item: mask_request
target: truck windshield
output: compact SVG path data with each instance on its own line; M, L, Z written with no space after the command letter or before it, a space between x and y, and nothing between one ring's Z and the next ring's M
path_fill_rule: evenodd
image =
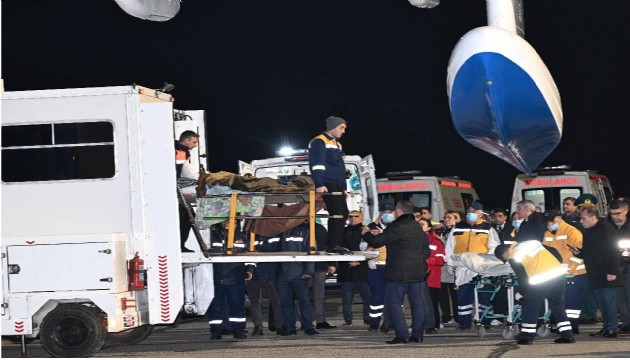
M395 205L397 201L404 200L408 200L412 202L415 207L430 207L431 201L431 191L425 192L398 192L378 193L378 200L379 206L382 204L388 204Z
M571 197L578 198L582 192L582 188L580 187L565 188L553 187L543 188L523 190L522 195L524 200L529 200L533 201L535 205L540 206L543 211L550 209L562 209L562 202L564 198Z

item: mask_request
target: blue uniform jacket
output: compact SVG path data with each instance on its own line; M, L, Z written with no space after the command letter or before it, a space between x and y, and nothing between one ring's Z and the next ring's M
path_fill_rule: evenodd
M308 224L304 224L298 226L283 233L281 244L281 251L290 252L302 252L306 253L308 251L309 237L309 231ZM280 268L279 279L287 281L300 279L303 274L313 276L315 271L314 268L314 262L282 262Z
M343 153L341 144L334 138L324 132L309 142L309 166L312 178L316 187L324 186L326 181L332 182L341 186L343 190L347 190L346 179L346 170L343 158Z
M269 262L270 263L265 262L263 263L258 263L253 275L253 280L262 280L266 281L271 280L275 280L277 276L279 265L279 263ZM280 235L270 237L257 235L255 247L258 252L280 252L281 239Z

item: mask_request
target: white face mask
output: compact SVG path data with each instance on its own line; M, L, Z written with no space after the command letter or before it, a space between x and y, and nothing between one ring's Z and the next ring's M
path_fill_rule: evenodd
M515 228L519 228L521 225L523 221L522 219L517 219L512 222L513 227Z
M472 222L476 222L478 219L478 215L475 213L467 213L466 216L467 221Z
M381 221L385 224L389 224L393 222L394 220L394 215L391 213L383 213L381 216Z

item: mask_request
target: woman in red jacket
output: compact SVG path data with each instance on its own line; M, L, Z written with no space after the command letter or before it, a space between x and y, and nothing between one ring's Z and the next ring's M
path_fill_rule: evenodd
M418 221L427 235L429 242L429 247L431 250L429 257L427 259L427 282L433 306L436 326L440 325L439 306L439 294L441 287L441 269L445 264L445 249L442 242L432 229L431 220L424 218L420 218ZM438 332L438 328L431 328L426 330L426 334L433 334Z

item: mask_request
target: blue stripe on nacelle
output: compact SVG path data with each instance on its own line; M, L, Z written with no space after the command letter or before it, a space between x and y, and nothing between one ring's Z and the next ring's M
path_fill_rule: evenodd
M500 158L526 173L532 173L560 142L561 132L546 100L535 82L522 68L503 55L491 52L482 52L472 56L463 63L455 76L450 94L451 111L454 125L458 133L469 143Z

